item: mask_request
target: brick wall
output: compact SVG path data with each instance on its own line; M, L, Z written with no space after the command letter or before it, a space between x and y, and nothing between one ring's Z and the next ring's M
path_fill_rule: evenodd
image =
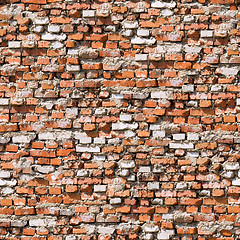
M240 168L239 164L240 136L240 91L239 78L240 8L236 0L121 1L113 0L12 0L8 3L1 0L0 11L0 239L15 240L138 240L165 240L235 240L240 239Z

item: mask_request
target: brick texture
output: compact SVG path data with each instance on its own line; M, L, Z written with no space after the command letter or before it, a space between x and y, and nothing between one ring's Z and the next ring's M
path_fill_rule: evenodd
M0 239L7 240L158 240L240 240L240 109L240 64L240 8L238 0L178 0L174 1L104 0L0 0Z

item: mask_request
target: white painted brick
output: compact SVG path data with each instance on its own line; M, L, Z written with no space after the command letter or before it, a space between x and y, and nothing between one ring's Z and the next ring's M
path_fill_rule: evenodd
M215 85L211 86L211 91L215 92L219 92L222 91L222 86L220 85Z
M45 33L41 35L42 40L48 40L46 41L56 40L56 35L49 33Z
M136 54L135 57L135 61L147 61L148 57L148 54Z
M11 222L11 226L14 227L23 227L27 225L27 221L19 220L12 220Z
M170 45L166 47L169 47L167 48L164 46L158 46L155 48L154 49L154 53L159 54L166 53L168 49L169 49ZM181 44L179 47L182 48Z
M128 124L130 123L123 123L119 122L121 123L113 123L112 126L112 130L120 130L131 129L129 130L137 129L138 127L138 123Z
M6 188L2 188L2 194L6 195L11 194L12 194L16 191L14 189L9 187L4 187Z
M18 136L13 136L12 140L14 144L15 143L29 143L32 139L32 137L31 136L27 136L22 135Z
M56 139L56 138L53 132L43 132L45 133L40 133L38 134L38 138L41 140L52 140Z
M70 55L79 55L79 50L75 49L68 49L67 54Z
M171 236L174 235L174 230L170 230L160 229L162 230L158 233L157 238L159 240L166 240L170 239Z
M165 220L173 220L174 216L172 213L167 213L169 214L162 214L162 219Z
M19 41L9 41L8 43L8 47L11 48L20 48L21 46L21 42Z
M142 173L147 173L151 172L151 168L147 166L143 166L139 167L139 172Z
M186 106L195 107L195 109L198 105L198 102L196 101L190 101L186 103Z
M45 25L49 24L49 18L47 17L38 17L34 18L34 23L37 25Z
M150 130L160 130L161 129L161 125L157 124L150 124Z
M78 114L78 108L67 108L66 111L67 114L74 116Z
M132 182L136 181L136 179L135 175L130 175L127 179L127 181L132 181Z
M106 109L96 109L95 111L95 115L102 115L106 113Z
M110 204L121 204L122 201L121 198L114 198L110 199Z
M191 143L175 143L171 142L169 145L169 148L178 149L193 149L194 147L195 146Z
M60 26L56 25L49 25L48 28L48 32L51 32L56 33L60 32Z
M16 186L17 182L16 180L9 180L11 181L5 180L0 180L0 186L6 186L4 185L11 186Z
M205 196L210 197L211 194L209 190L203 190L198 194L201 196Z
M56 42L51 43L51 48L56 49L63 49L64 48L64 44L60 42L56 41Z
M7 98L0 98L0 105L8 105L9 103L9 99Z
M170 44L172 45L167 45L166 48L167 53L176 53L174 52L178 53L176 52L181 52L183 48L184 47L180 44Z
M106 26L105 29L105 31L110 32L116 32L116 26Z
M167 91L162 91L152 92L151 94L151 98L164 99L172 99L172 92L165 90Z
M88 153L100 152L100 148L98 146L94 147L82 147L78 145L76 147L76 152L90 152Z
M133 10L133 11L138 13L143 12L145 12L146 8L147 8L147 6L146 2L137 2L136 6Z
M194 85L183 85L182 87L182 91L185 92L194 92Z
M36 166L36 171L46 174L54 171L54 167L52 166Z
M94 138L94 144L105 144L106 143L106 139L104 138Z
M65 240L76 240L76 236L66 236Z
M176 2L171 2L171 3L159 1L154 1L156 2L152 2L151 5L152 8L172 8L176 7Z
M90 137L83 137L79 140L80 142L80 143L84 144L88 144L92 142L92 138Z
M61 131L59 132L55 132L55 137L56 135L57 140L70 139L72 138L72 132L70 131Z
M150 33L150 31L146 29L138 29L137 31L137 35L141 37L148 37Z
M107 186L105 185L94 185L94 192L106 192L107 188Z
M146 42L144 38L136 37L135 37L131 39L131 43L134 44L140 44L138 45L142 44L145 44Z
M149 95L149 93L133 93L133 99L146 99Z
M120 121L129 122L132 120L132 115L126 114L121 114L120 117Z
M115 226L110 226L106 227L100 226L96 228L98 229L97 230L99 234L113 234L115 231Z
M87 170L83 169L79 170L78 169L77 176L82 177L86 177L88 174Z
M86 133L78 132L74 132L74 137L75 139L79 139L80 140L82 138L87 137L87 134Z
M152 204L157 205L163 205L163 199L155 198L156 199L152 199Z
M49 102L45 102L44 105L48 110L52 109L52 108L54 104L52 102L48 101Z
M217 68L215 72L219 74L222 74L226 76L234 76L238 74L239 70L236 68L229 68L223 67L221 68Z
M173 15L174 13L174 12L168 9L165 9L161 11L161 15L164 17L168 17ZM170 36L171 36L171 35L170 34Z
M158 232L159 231L159 227L156 225L150 224L146 224L142 227L145 233L146 232L152 232L150 233Z
M148 234L145 234L142 236L143 240L153 240L154 239L154 235L150 233L146 233Z
M193 47L185 46L185 49L184 49L186 53L195 54L197 54L201 52L202 48L203 47Z
M34 32L39 33L43 32L44 31L44 27L42 26L35 26L33 30Z
M156 39L152 37L149 39L147 38L145 41L146 44L148 45L152 45L156 43Z
M121 33L121 35L127 37L131 37L133 34L133 30L127 29L125 31L124 29Z
M58 71L59 66L57 65L47 65L42 67L42 71L48 72L46 71L53 72Z
M240 143L240 138L234 137L234 143ZM1 138L0 137L0 139L1 139Z
M63 41L67 39L67 35L65 34L56 34L55 36L57 41Z
M187 157L195 158L199 157L199 152L187 152Z
M83 10L82 12L82 16L88 18L95 17L95 10Z
M184 140L185 138L185 134L173 134L173 139L176 140Z
M149 182L147 185L148 189L151 190L156 190L160 189L160 185L159 182Z
M108 144L113 145L118 145L120 143L120 139L118 138L113 138L108 140Z
M112 99L123 99L123 94L112 94Z
M224 178L230 179L234 177L234 172L230 171L226 172L224 172L223 175Z
M9 171L0 171L0 178L10 178L11 175Z
M232 180L232 185L235 186L240 186L240 178Z
M210 38L213 37L213 31L211 30L201 30L200 35L202 37Z
M43 227L47 225L45 220L43 219L37 218L39 219L30 219L29 222L29 226L34 227Z
M164 138L166 134L165 135L165 131L153 131L153 137L155 137ZM151 124L151 126L152 126L152 125ZM150 129L151 129L151 128L150 127Z
M136 132L128 130L129 131L124 131L124 137L126 138L130 138L136 136Z
M190 23L190 22L194 22L195 18L194 20L194 16L188 15L186 16L184 16L183 22Z
M96 155L94 156L94 160L99 161L105 161L106 160L106 156Z
M155 43L156 41L156 39L155 38L151 38L147 39L139 37L134 37L132 38L131 39L131 43L134 44L140 45L142 44L146 44L151 45Z
M134 168L135 166L135 162L133 161L121 161L119 164L120 167L123 168L128 168L126 169L130 168Z
M124 21L123 23L123 27L126 29L135 29L139 27L138 22L136 21Z
M176 189L181 190L187 189L187 183L181 182L179 182L178 184L177 182Z
M0 144L4 144L9 142L10 141L10 137L0 136Z
M66 70L72 72L76 72L80 71L80 66L78 65L66 65Z
M165 2L155 1L156 2L152 2L151 5L152 8L165 8L166 7L166 3Z
M199 140L199 134L195 133L187 133L187 140L195 140L195 141Z
M120 171L119 170L119 175L123 177L129 176L130 173L128 169L124 169Z
M218 61L218 56L207 56L206 55L205 60L204 62L209 63L214 63Z
M60 209L60 215L67 216L72 216L74 214L74 210L68 209Z
M223 163L225 164L223 165L225 170L228 170L226 171L231 170L229 171L239 170L240 167L238 162L225 162L227 163Z

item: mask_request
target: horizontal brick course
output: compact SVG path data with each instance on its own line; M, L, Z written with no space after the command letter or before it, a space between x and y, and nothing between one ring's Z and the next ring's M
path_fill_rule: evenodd
M7 240L138 240L168 239L177 240L239 240L240 194L239 148L240 138L240 92L239 82L240 66L239 46L240 40L239 19L239 0L115 1L10 0L0 1L0 203L0 239Z

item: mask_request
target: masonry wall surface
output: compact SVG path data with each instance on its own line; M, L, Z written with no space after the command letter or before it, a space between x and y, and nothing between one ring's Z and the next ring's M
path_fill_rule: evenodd
M239 83L240 57L240 17L238 0L123 1L109 0L12 0L8 2L1 0L0 4L0 239L15 240L135 240L139 239L150 240L235 240L240 239L240 132L240 87Z

